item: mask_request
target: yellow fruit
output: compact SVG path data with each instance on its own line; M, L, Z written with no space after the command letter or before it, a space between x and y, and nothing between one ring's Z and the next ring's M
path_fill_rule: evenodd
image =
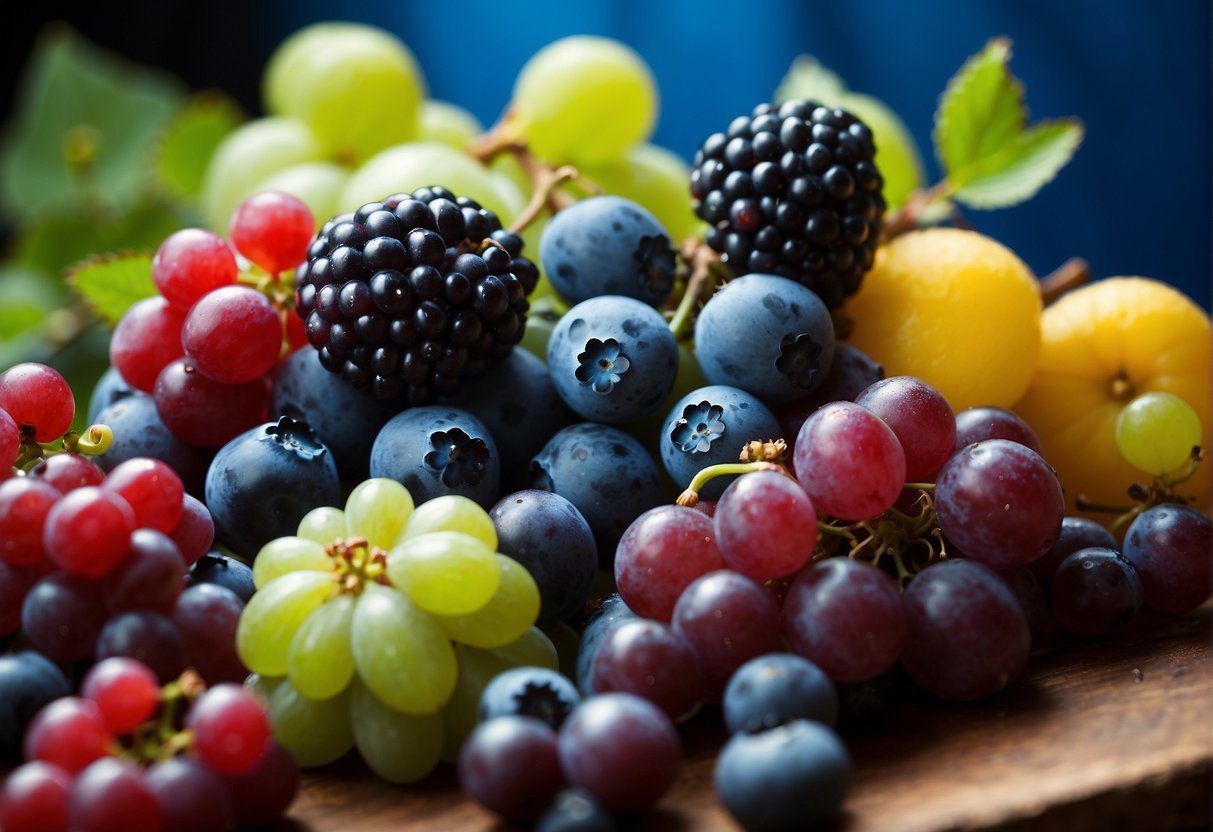
M859 293L846 304L846 314L854 322L850 342L884 365L888 375L913 375L936 387L956 410L983 405L1010 407L1025 393L1034 373L1040 345L1041 300L1035 279L1026 265L1009 249L989 238L973 232L947 228L936 228L906 234L881 247Z
M1199 415L1202 427L1202 447L1208 447L1210 432L1211 365L1213 361L1210 318L1186 296L1161 282L1139 277L1116 277L1068 293L1044 311L1041 358L1029 392L1016 408L1038 434L1049 462L1057 469L1071 511L1078 493L1100 503L1125 504L1127 486L1147 477L1119 454L1115 436L1117 420L1122 410L1138 395L1149 392L1170 392L1187 402ZM1181 493L1199 495L1201 507L1209 505L1209 462L1204 462L1194 478L1179 488Z

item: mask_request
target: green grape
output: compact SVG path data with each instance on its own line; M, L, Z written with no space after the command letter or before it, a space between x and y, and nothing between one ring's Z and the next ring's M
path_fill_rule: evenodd
M701 236L706 225L695 216L689 189L690 169L686 162L669 150L650 144L644 144L631 149L623 158L594 166L584 166L581 172L606 192L630 199L646 207L667 231L675 248L689 236Z
M284 680L283 677L274 677L253 673L246 677L244 687L255 693L263 702L268 703L273 694Z
M350 642L350 632L356 598L348 594L342 594L332 599L313 612L302 624L291 643L287 660L288 675L293 686L303 695L312 699L326 699L338 694L347 686L355 671Z
M520 346L538 357L545 363L547 359L547 347L556 324L567 309L554 294L536 299L528 313L526 327ZM546 279L540 282L547 284Z
M360 753L370 768L378 775L389 782L401 784L417 781L429 774L437 764L443 744L443 719L437 714L411 715L395 710L385 704L361 683L355 682L350 693L350 714L356 743Z
M357 603L351 628L351 644L359 676L376 697L393 708L407 713L422 714L434 713L446 702L455 686L457 669L453 648L442 628L398 591L376 584L368 584Z
M287 750L301 767L315 767L331 763L346 754L354 746L354 733L350 723L350 695L346 692L325 700L314 700L301 695L288 680L281 680L267 703L275 740Z
M387 550L396 544L414 509L414 502L407 489L396 481L383 478L365 480L350 493L345 506L346 537L363 537L372 546Z
M424 503L416 509L398 539L401 542L437 531L454 531L476 538L492 551L496 551L498 544L497 534L491 518L481 506L470 499L460 495L442 495Z
M271 541L262 548L253 562L253 576L255 587L260 590L276 579L290 573L302 571L318 571L329 572L332 568L332 562L321 545L313 541L300 537L283 537Z
M350 172L341 166L327 162L307 162L284 169L270 176L259 183L256 189L280 191L293 195L303 201L311 211L318 228L330 218L341 211L339 197Z
M300 30L285 40L272 55L263 77L263 93L268 112L289 116L305 122L332 157L353 165L386 147L414 139L418 132L420 107L425 95L424 82L414 57L400 40L382 29L354 23L319 23Z
M322 547L346 536L346 522L344 512L340 509L332 507L320 507L308 512L300 522L298 529L298 536L319 543Z
M461 151L483 132L483 128L477 119L469 112L463 108L443 101L429 100L422 105L419 140L437 142Z
M496 559L500 567L500 583L491 600L484 607L470 614L455 616L434 616L439 624L455 641L476 647L487 648L501 647L517 640L533 625L538 616L540 601L538 589L529 572L515 561L497 553Z
M481 609L492 599L501 579L501 570L492 551L482 540L455 531L439 531L408 539L392 550L387 559L387 574L392 583L414 603L427 612L443 615L465 615Z
M559 670L559 658L557 649L550 638L540 628L532 626L515 641L487 652L503 660L510 666L532 666L543 667L553 670Z
M255 192L259 183L272 175L293 166L318 160L323 156L323 150L305 124L290 118L261 118L243 125L225 137L210 158L203 186L203 204L207 222L217 231L226 234L231 215L241 201Z
M443 725L443 738L442 759L448 762L455 762L464 741L476 724L479 701L484 689L493 678L513 666L505 659L490 652L462 645L455 646L459 672L456 688L441 713Z
M290 645L300 627L309 615L337 592L338 587L331 572L303 571L284 575L256 592L243 611L237 629L237 650L244 665L252 672L276 676L286 675L287 670L287 656Z
M352 175L343 191L341 202L347 206L356 206L399 192L410 192L418 188L439 184L460 195L469 197L498 214L503 223L507 223L525 207L525 201L515 186L504 177L494 174L474 160L459 151L444 145L431 142L419 142L389 148L369 160Z
M532 184L524 169L512 153L501 153L494 157L488 166L490 171L507 179L525 199L529 199L532 192Z
M658 94L652 73L638 54L619 42L600 37L576 36L562 39L543 48L528 61L516 79L511 106L525 140L535 155L552 162L601 163L618 157L649 136L657 118Z
M1134 398L1119 414L1115 428L1116 443L1121 454L1129 463L1146 472L1156 476L1174 472L1189 461L1193 448L1202 444L1202 426L1200 417L1192 407L1180 397L1168 392L1150 392Z

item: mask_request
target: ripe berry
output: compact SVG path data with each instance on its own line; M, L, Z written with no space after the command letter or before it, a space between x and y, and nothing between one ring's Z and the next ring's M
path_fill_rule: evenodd
M92 668L85 677L81 691L82 696L96 704L110 730L115 733L128 733L133 731L152 716L158 704L160 692L157 678L146 666L132 659L116 656L99 663Z
M112 736L99 707L90 700L73 697L64 697L53 702L41 710L27 728L24 745L24 755L27 760L39 760L57 765L71 775L77 773L94 761L107 756Z
M215 289L235 283L238 270L235 258L227 244L222 238L212 232L196 228L188 228L174 233L163 241L153 260L152 275L158 290L174 309L184 315L200 297Z
M261 378L240 384L223 384L205 377L189 359L180 359L167 366L157 379L155 401L157 413L173 435L185 443L206 447L218 447L260 422L269 395Z
M43 563L46 557L43 541L43 531L47 516L61 495L56 488L36 477L19 477L0 483L0 560L14 566L30 566Z
M175 529L181 519L184 488L180 479L170 467L160 460L148 458L136 458L122 463L112 470L106 479L103 488L122 497L134 512L138 527L156 529L166 533Z
M182 355L182 329L184 318L181 311L170 306L164 298L152 297L140 301L131 307L121 319L113 334L110 344L110 361L126 382L136 389L148 392L153 391L156 378L164 366Z
M50 442L62 436L70 427L75 411L74 396L65 379L54 369L41 364L25 363L11 367L0 375L0 409L5 410L19 427L30 426L34 429L34 439L39 442Z
M259 762L265 752L270 735L269 719L263 706L253 693L235 684L222 684L208 690L194 705L187 718L187 726L194 731L195 747L200 758L213 769L223 774L238 774L249 771Z
M31 762L15 770L6 778L0 791L0 827L9 832L68 832L68 801L71 790L71 777L63 769L51 764L40 762Z
M232 218L229 231L232 242L240 253L272 275L297 266L305 259L315 228L315 220L306 205L297 198L281 192L267 191L252 196L239 205Z
M90 578L100 577L110 570L128 550L130 536L136 527L135 513L121 496L99 487L85 487L63 496L48 514L43 535L43 545L47 555L56 566L72 574Z
M95 463L82 455L70 453L54 454L42 460L30 471L30 475L51 485L61 493L67 493L77 488L100 485L105 479L105 472Z
M276 363L281 352L282 328L275 310L266 297L256 290L242 286L231 286L218 289L204 296L193 306L185 320L181 335L184 350L198 370L214 381L231 384L253 381L270 371Z

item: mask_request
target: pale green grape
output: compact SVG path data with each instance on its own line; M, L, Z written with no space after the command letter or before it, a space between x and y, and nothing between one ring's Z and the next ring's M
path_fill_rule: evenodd
M442 759L449 762L455 762L464 741L476 724L479 701L484 689L493 678L513 666L508 660L491 652L456 644L459 673L455 690L441 713L443 724L443 740Z
M567 309L553 294L534 301L527 317L527 324L520 346L538 357L546 364L547 358L547 347L556 324Z
M400 712L386 705L361 683L355 682L350 693L350 714L357 746L364 760L377 775L392 783L410 783L425 777L437 765L443 744L443 719L437 714L412 715Z
M517 640L501 647L485 651L499 658L510 666L532 666L543 667L553 670L560 670L557 649L549 637L539 628L533 626L524 632Z
M365 538L371 546L386 549L391 548L399 538L414 511L414 502L407 489L396 481L384 478L377 478L364 481L351 492L345 506L346 536Z
M478 120L464 108L443 101L429 100L422 104L419 138L422 141L431 141L447 145L458 150L462 150L482 133L483 129Z
M327 162L309 162L290 167L275 173L258 184L257 190L273 190L288 193L303 201L311 211L318 228L334 215L341 212L339 196L349 176L349 171L341 166Z
M355 671L350 642L350 633L355 603L354 596L343 594L332 599L313 612L299 629L290 645L287 661L288 674L291 682L300 693L312 699L326 699L336 695L346 688Z
M282 43L271 57L263 78L265 103L269 112L296 118L306 123L333 158L352 165L389 146L414 139L417 135L421 103L425 96L424 83L414 57L401 41L384 30L354 23L320 23L301 29Z
M267 703L275 740L287 750L301 767L315 767L331 763L346 754L354 745L354 735L350 718L350 697L347 691L326 700L314 700L301 695L288 680L281 680Z
M489 603L472 614L456 616L434 616L442 628L456 641L476 647L487 648L501 647L519 639L536 622L540 604L538 588L528 571L515 561L497 553L496 558L501 570L500 584Z
M440 530L404 541L390 552L387 559L387 574L393 584L419 607L428 612L443 615L464 615L481 609L492 599L501 579L501 570L492 551L482 540L458 532Z
M496 530L488 513L479 505L470 499L460 495L442 495L426 502L419 506L408 521L402 535L397 539L401 542L437 531L454 531L476 538L492 551L497 550L498 542Z
M321 545L313 541L300 537L283 537L271 541L262 548L253 562L253 576L255 587L260 590L277 578L293 572L304 571L331 571L333 563Z
M359 677L380 700L398 710L415 714L435 713L446 702L454 688L457 670L453 648L445 633L432 618L415 606L401 592L375 584L367 584L356 606L351 631L351 644Z
M263 118L246 123L225 137L210 158L203 186L203 204L207 222L220 233L226 234L232 213L241 201L257 191L257 185L272 175L298 164L319 160L323 154L323 150L305 124L292 118Z
M1123 457L1134 466L1156 476L1176 471L1188 461L1193 448L1201 444L1202 426L1199 415L1185 400L1169 392L1150 392L1137 397L1122 410L1117 419L1115 430L1116 443Z
M323 546L329 545L336 540L346 537L346 522L343 510L332 507L320 507L308 512L300 522L298 529L298 536L314 541Z
M304 571L284 575L256 592L243 611L237 629L237 650L244 665L252 672L275 676L285 675L287 671L287 655L292 640L306 618L339 590L332 573Z
M447 146L431 142L418 142L389 148L369 160L351 176L343 191L341 202L347 206L357 206L399 192L410 192L421 187L440 185L459 195L470 197L497 214L503 223L507 223L522 210L526 202L515 186L504 177L493 173L463 153Z
M578 36L563 38L543 48L528 61L517 78L512 96L512 111L531 150L548 161L603 162L617 157L649 136L657 118L658 94L652 73L638 54L619 42L600 37Z
M706 225L694 215L689 187L690 169L686 162L672 152L654 145L644 144L631 149L623 158L594 166L584 166L581 172L607 193L622 196L641 204L653 214L670 235L672 244L676 247L689 236L701 236Z

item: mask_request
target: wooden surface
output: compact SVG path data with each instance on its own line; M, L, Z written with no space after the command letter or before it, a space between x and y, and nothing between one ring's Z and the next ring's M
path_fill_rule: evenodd
M856 760L856 780L837 828L846 832L941 832L945 830L1155 830L1208 828L1213 775L1213 661L1210 657L1210 615L1208 606L1183 618L1142 617L1128 631L1111 640L1065 644L1032 658L1026 678L1010 691L985 703L962 705L913 696L894 705L872 724L842 734ZM411 788L393 788L377 782L358 764L340 763L328 770L307 774L288 829L309 832L391 830L490 830L500 828L491 816L461 798L450 766ZM722 737L713 714L704 714L682 729L688 755L682 774L658 810L638 819L634 828L660 830L736 830L711 790L712 763Z

